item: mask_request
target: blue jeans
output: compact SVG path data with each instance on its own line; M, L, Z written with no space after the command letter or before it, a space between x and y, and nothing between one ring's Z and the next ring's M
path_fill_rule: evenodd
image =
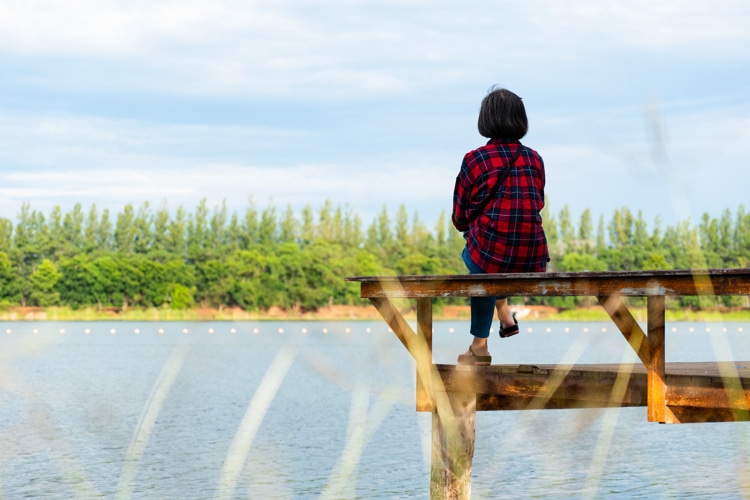
M501 300L508 297L470 297L471 321L470 332L473 336L481 338L488 338L494 315L496 304L496 300ZM462 254L463 261L471 274L485 274L485 271L472 261L467 248L465 247Z

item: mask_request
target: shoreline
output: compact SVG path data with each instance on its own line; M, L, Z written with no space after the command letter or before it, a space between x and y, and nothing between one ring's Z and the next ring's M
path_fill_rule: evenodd
M271 308L266 311L246 311L239 308L197 308L182 310L160 309L131 309L124 311L114 308L99 309L94 307L75 309L64 307L13 307L0 310L0 321L278 321L383 321L373 306L347 306L333 305L315 311L283 310L279 308ZM597 306L563 310L548 306L511 305L511 308L521 321L570 321L597 322L612 321L604 310ZM671 322L680 321L750 321L750 309L702 310L679 309L673 310L667 309L666 320ZM470 319L469 305L449 305L434 308L433 321L461 321ZM646 307L632 307L631 312L638 321L646 321ZM416 320L416 315L414 310L401 310L406 320Z

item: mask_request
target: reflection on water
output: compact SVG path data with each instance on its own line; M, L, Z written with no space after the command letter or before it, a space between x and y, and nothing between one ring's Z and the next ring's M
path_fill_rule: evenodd
M293 323L165 323L3 323L0 344L0 497L269 498L428 498L431 415L414 413L414 367L408 354L383 322ZM664 426L647 423L644 407L618 410L573 410L478 413L473 483L474 498L568 497L673 498L738 498L750 496L749 424L703 424ZM635 360L621 336L609 323L529 323L521 324L523 335L503 340L494 337L489 345L496 363L619 362L625 357ZM750 324L677 323L667 326L668 361L750 360ZM436 322L434 361L449 364L468 344L467 324L460 322Z

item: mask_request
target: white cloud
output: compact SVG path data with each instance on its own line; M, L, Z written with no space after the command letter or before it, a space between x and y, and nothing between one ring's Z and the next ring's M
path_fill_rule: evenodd
M50 83L74 87L147 89L198 95L210 94L299 96L335 99L407 93L427 88L442 87L475 78L484 79L521 71L527 80L542 78L555 66L585 69L592 55L637 49L642 56L653 55L652 51L691 60L746 58L750 35L750 4L740 0L717 3L647 0L594 2L590 1L560 2L540 1L517 4L490 2L394 2L298 1L252 2L236 0L135 1L93 0L0 0L0 50L33 58L37 56L97 61L83 71L60 72ZM528 64L532 60L547 60L544 64Z
M230 211L244 212L250 196L261 206L271 204L283 208L289 204L297 211L308 204L317 209L328 198L338 205L348 205L366 221L371 220L384 204L393 210L402 203L410 210L420 211L422 219L431 223L443 208L449 212L455 172L451 169L436 169L421 164L409 168L393 165L377 170L361 171L354 175L344 175L352 166L333 164L305 164L282 168L225 164L207 164L188 168L136 170L121 168L31 172L16 171L0 174L0 216L13 219L23 202L29 202L33 208L46 213L55 205L69 207L80 202L84 207L93 204L116 211L129 202L138 205L148 201L153 207L165 200L172 209L181 205L190 210L204 197L211 207L226 200ZM433 175L424 175L428 169L433 171Z
M732 205L745 194L725 178L737 178L748 151L747 59L750 54L750 4L739 0L716 3L670 0L530 2L363 1L115 0L0 0L0 61L10 68L0 85L8 89L0 111L0 214L14 213L22 200L49 204L99 199L116 204L168 198L171 204L194 205L202 197L244 205L248 194L298 206L330 198L369 211L404 203L424 214L449 207L453 181L462 152L481 143L473 129L481 93L494 82L519 90L533 114L529 144L539 148L548 164L549 192L556 207L568 202L608 213L613 205L636 203L653 213L669 211L669 200L664 200L664 176L653 161L644 105L648 91L664 99L663 121L668 155L685 180L687 194L696 206ZM723 176L703 178L709 150L722 159ZM160 98L175 99L151 115L146 110L160 105ZM234 106L258 115L239 118ZM194 123L179 119L183 105ZM234 114L211 109L216 101ZM112 119L111 110L131 120ZM23 111L28 101L36 111Z

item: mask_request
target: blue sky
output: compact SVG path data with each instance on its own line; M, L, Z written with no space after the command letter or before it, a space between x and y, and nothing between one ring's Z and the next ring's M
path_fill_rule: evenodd
M750 3L743 0L703 1L430 1L278 0L262 2L231 0L0 0L0 216L14 219L24 201L47 213L55 204L67 211L75 202L118 210L126 203L193 207L204 197L212 207L225 199L230 210L244 211L251 194L258 206L320 207L325 199L350 207L367 222L385 205L394 212L401 203L430 225L444 208L449 213L454 180L463 154L484 142L475 129L479 103L491 84L503 85L524 97L531 126L524 143L538 150L546 162L549 203L555 213L567 203L575 217L586 208L609 217L615 208L624 206L667 223L746 205L750 141Z

